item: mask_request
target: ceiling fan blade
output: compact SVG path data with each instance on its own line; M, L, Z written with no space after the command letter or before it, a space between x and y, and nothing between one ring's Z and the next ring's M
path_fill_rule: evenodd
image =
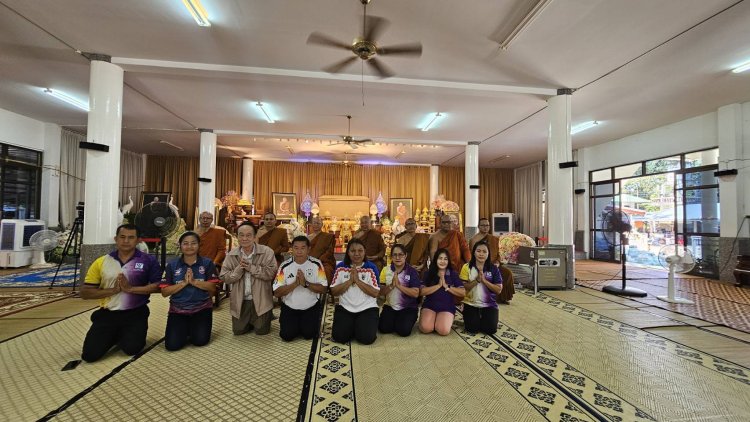
M395 74L390 69L375 58L370 58L367 62L372 66L380 78L387 78L392 76Z
M389 21L384 18L376 16L367 16L365 23L365 28L363 36L365 40L375 42L382 33L389 25Z
M313 44L350 50L352 45L338 41L324 34L317 32L313 32L308 36L307 44Z
M341 72L344 68L352 63L359 58L356 56L352 56L324 68L322 69L326 72L331 73L337 73Z
M400 55L421 56L422 52L422 47L421 43L411 43L395 45L387 46L378 48L377 53L379 55Z

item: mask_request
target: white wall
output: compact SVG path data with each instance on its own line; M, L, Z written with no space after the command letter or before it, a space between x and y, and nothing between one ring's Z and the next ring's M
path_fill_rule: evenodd
M45 139L45 123L2 109L0 109L0 143L10 144L40 151L44 151Z
M0 143L9 144L39 151L43 153L43 164L41 190L40 214L50 227L57 226L59 211L59 172L48 167L59 169L60 159L61 126L54 124L46 123L5 110L0 108Z

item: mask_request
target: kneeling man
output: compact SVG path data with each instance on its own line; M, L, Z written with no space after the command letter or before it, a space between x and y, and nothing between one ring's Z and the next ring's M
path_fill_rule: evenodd
M150 294L158 292L162 274L160 266L154 257L138 250L135 246L141 241L137 226L130 224L125 224L117 227L115 239L116 250L95 260L88 269L81 292L82 299L100 299L100 308L91 315L92 325L85 337L82 354L82 359L89 363L99 359L111 348L116 345L127 355L135 355L145 347L149 313L148 304Z
M273 285L274 297L281 298L280 335L284 341L291 341L300 335L306 339L311 339L317 334L321 305L318 297L327 290L327 281L324 266L321 261L309 255L310 240L305 236L296 236L292 242L292 257L284 261L280 266Z

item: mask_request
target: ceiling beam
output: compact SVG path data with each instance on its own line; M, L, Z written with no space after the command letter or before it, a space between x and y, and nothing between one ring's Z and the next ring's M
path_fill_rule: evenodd
M299 133L265 132L214 129L214 133L221 136L252 136L264 138L304 139L327 140L333 140L340 141L342 136L334 135L313 134ZM451 140L436 140L414 139L372 137L373 142L399 144L417 144L447 146L466 146L469 141Z
M242 66L204 63L184 62L118 57L112 57L112 63L122 65L126 71L138 72L141 67L192 70L275 76L361 82L363 75L345 74L332 74L324 72ZM399 78L395 77L382 79L372 76L364 76L364 80L369 83L373 83L462 90L522 94L549 96L557 95L557 88L530 87L507 85L458 82L420 79Z

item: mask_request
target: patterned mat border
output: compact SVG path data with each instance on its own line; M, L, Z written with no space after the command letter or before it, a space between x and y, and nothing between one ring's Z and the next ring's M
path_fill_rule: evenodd
M471 334L458 327L463 325L461 314L457 313L453 329L465 343L469 346L504 380L510 385L540 413L547 421L591 421L604 420L599 416L588 412L572 401L568 399L570 393L559 389L548 382L504 347L501 342L483 334Z
M331 336L334 305L326 300L324 307L322 321L322 331L317 354L315 358L314 379L311 390L311 398L308 404L308 420L325 420L330 422L347 420L356 421L357 416L352 359L351 344L344 345L334 342Z
M505 344L527 359L530 363L556 380L568 390L596 409L610 420L615 421L625 420L630 421L655 421L654 417L645 412L570 365L509 326L499 322L498 331L492 338ZM618 412L612 416L611 412Z
M615 331L631 339L637 340L659 349L678 356L703 367L708 368L739 382L750 385L750 369L738 364L720 358L705 352L700 351L649 332L640 329L634 326L623 323L576 305L540 292L534 295L532 291L524 289L522 293L532 298L611 330Z

